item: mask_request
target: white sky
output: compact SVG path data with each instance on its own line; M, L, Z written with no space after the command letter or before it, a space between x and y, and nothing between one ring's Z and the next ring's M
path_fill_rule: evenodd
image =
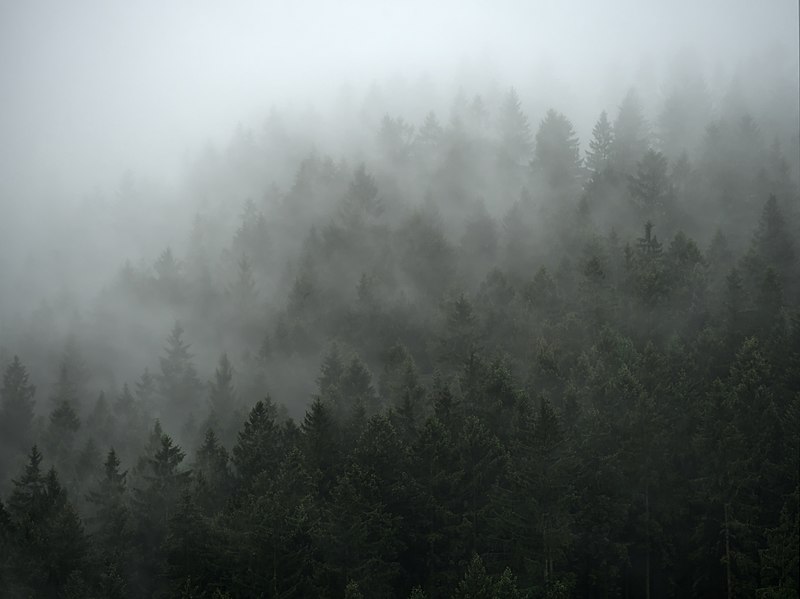
M128 167L165 177L174 170L187 150L194 150L209 137L225 140L237 122L291 101L324 105L342 81L366 82L400 69L408 75L449 72L465 55L475 60L490 59L512 84L544 60L575 89L589 93L613 67L629 68L642 58L689 46L710 60L724 56L732 62L763 44L775 42L792 58L798 55L797 1L789 0L532 1L496 0L452 1L387 0L331 1L293 0L255 2L78 0L44 2L0 0L0 195L63 182L65 187L106 184Z

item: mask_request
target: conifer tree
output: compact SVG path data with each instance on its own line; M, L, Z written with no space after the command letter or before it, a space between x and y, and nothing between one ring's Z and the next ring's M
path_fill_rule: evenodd
M453 595L454 599L494 599L494 585L490 577L486 572L483 560L476 554L474 554L468 565L464 576L457 586Z
M164 404L164 414L172 426L180 426L185 422L187 415L191 414L191 410L202 387L192 361L193 355L189 350L189 345L184 342L183 337L184 330L180 324L176 323L168 337L165 349L166 355L160 358L160 373L157 378L158 391Z
M320 496L324 498L328 497L333 484L341 469L339 440L339 432L329 408L319 397L315 397L307 411L301 426L302 437L301 444L306 466L306 470L316 482Z
M4 371L2 388L0 388L0 437L2 445L6 451L14 453L24 453L32 444L34 409L35 405L34 398L36 387L29 382L29 376L27 370L18 357L16 355ZM5 451L2 457L5 460Z
M579 154L579 144L571 123L564 115L551 109L547 113L536 134L536 143L534 153L533 169L548 183L555 189L564 191L571 190L580 179L581 173L581 160Z
M229 468L229 457L227 451L218 441L213 429L208 428L203 443L197 451L195 466L193 470L195 474L197 501L200 507L208 514L215 514L223 508L231 492L233 480Z
M603 173L610 166L611 162L614 139L614 131L608 119L605 109L601 113L599 118L592 131L592 138L589 143L589 147L586 153L586 166L594 178Z
M50 469L46 475L41 474L42 456L35 445L30 452L29 461L21 477L14 481L14 487L8 505L8 512L14 531L12 539L13 547L10 578L12 592L17 595L54 596L62 591L67 584L70 576L81 572L85 566L86 546L82 525L74 508L69 501L54 469Z
M276 411L271 399L268 395L263 401L257 402L250 412L248 418L239 434L237 444L233 447L232 460L240 483L246 487L252 485L258 475L263 473L272 474L276 472L279 461L279 432L275 421Z
M521 108L520 99L515 89L511 88L506 95L500 111L498 126L500 138L500 156L501 164L512 166L521 166L527 164L533 147L530 126L528 120Z
M161 584L161 572L166 559L166 541L170 522L177 512L180 500L190 483L191 471L179 469L186 454L165 433L161 438L156 453L145 460L145 467L138 486L133 489L132 506L135 520L134 541L137 559L131 581L138 593L153 594Z

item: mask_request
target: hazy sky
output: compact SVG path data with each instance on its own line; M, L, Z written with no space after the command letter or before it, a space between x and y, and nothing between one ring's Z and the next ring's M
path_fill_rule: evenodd
M425 70L434 75L448 71L464 57L493 64L501 76L515 82L544 60L582 95L613 69L629 68L644 56L656 56L688 46L710 60L727 56L732 62L770 40L782 44L789 56L797 56L798 28L796 0L642 1L588 2L503 0L426 2L418 1L323 1L297 0L277 2L23 1L0 0L0 194L56 186L67 188L107 184L128 167L163 177L174 171L182 158L209 138L225 140L236 123L266 112L271 104L332 102L335 87L345 80L360 84L398 70L413 78Z

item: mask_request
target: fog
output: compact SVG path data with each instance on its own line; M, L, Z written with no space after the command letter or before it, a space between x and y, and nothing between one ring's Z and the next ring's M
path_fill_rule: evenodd
M0 566L0 597L257 596L383 597L788 596L796 595L800 354L800 55L798 2L786 0L532 1L50 2L0 2Z
M185 247L193 214L204 207L191 180L197 160L209 152L224 152L244 130L259 134L272 123L299 140L293 154L267 167L265 177L284 191L291 186L300 158L315 150L339 160L364 160L364 148L385 113L419 127L427 111L435 110L444 123L458 93L469 99L479 93L493 108L509 87L514 85L533 128L552 106L569 117L584 149L600 110L613 114L627 89L635 85L648 117L655 117L672 84L683 75L703 77L715 112L738 84L768 139L777 134L792 158L797 156L796 117L788 131L782 119L796 112L798 20L795 2L642 2L630 0L611 3L583 2L390 2L194 3L8 2L0 8L0 74L2 85L0 184L4 325L42 302L75 299L80 312L124 261L151 263L165 246ZM234 219L245 199L265 194L266 189L220 189ZM121 197L137 186L137 207ZM488 210L498 217L508 206L494 207L487 197Z
M455 85L482 88L492 81L526 90L526 103L556 101L585 138L599 109L613 107L620 90L638 80L655 82L678 53L689 51L707 73L718 77L772 50L781 60L771 68L791 70L797 59L797 5L790 1L771 2L768 7L746 0L701 2L640 2L631 0L619 2L409 2L239 2L222 5L214 2L156 3L58 2L3 3L0 24L0 73L2 77L2 181L13 193L44 194L60 187L62 196L85 193L96 186L111 187L127 168L172 183L179 182L182 164L208 140L224 144L237 122L256 123L273 107L331 109L345 84L361 94L370 83L402 78L412 82L427 74L445 97Z
M289 3L161 3L53 2L3 3L0 18L0 71L2 95L0 158L0 251L3 276L2 331L42 305L62 305L56 320L85 318L94 299L126 260L135 265L152 263L167 245L184 253L194 215L222 202L231 227L246 199L263 197L270 183L285 192L293 183L300 160L315 151L339 160L374 162L370 145L385 113L418 127L431 109L446 123L458 93L468 100L480 94L490 109L496 108L509 87L514 86L533 129L551 107L569 117L584 150L600 110L614 114L627 89L636 87L647 116L654 120L672 85L686 77L704 78L714 115L737 84L768 139L777 134L792 157L797 156L796 122L787 130L782 119L796 112L798 38L796 2L772 2L768 7L752 2L465 2L423 3L305 1ZM283 136L295 136L290 151L272 153L257 186L219 184L214 192L197 189L196 167L203 156L228 151L239 139L279 129ZM509 206L498 199L484 198L490 213L499 218ZM75 325L60 324L63 335Z

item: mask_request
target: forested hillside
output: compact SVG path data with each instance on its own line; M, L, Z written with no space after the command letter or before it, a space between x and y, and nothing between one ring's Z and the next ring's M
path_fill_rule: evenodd
M529 118L525 98L510 87L492 97L460 91L449 109L418 118L383 111L386 102L369 95L354 120L339 123L351 136L340 152L273 112L263 129L240 128L225 151L209 149L193 162L184 191L195 203L174 225L186 238L132 255L79 312L66 296L45 305L30 297L31 316L4 323L0 347L0 597L330 597L363 598L794 597L798 592L798 478L800 442L800 217L797 105L765 90L730 88L716 96L701 79L685 76L664 83L662 98L649 104L632 88L599 115L590 136L581 143L571 121L555 107ZM129 177L112 203L90 206L107 239L122 235L114 223L147 223L147 186Z

